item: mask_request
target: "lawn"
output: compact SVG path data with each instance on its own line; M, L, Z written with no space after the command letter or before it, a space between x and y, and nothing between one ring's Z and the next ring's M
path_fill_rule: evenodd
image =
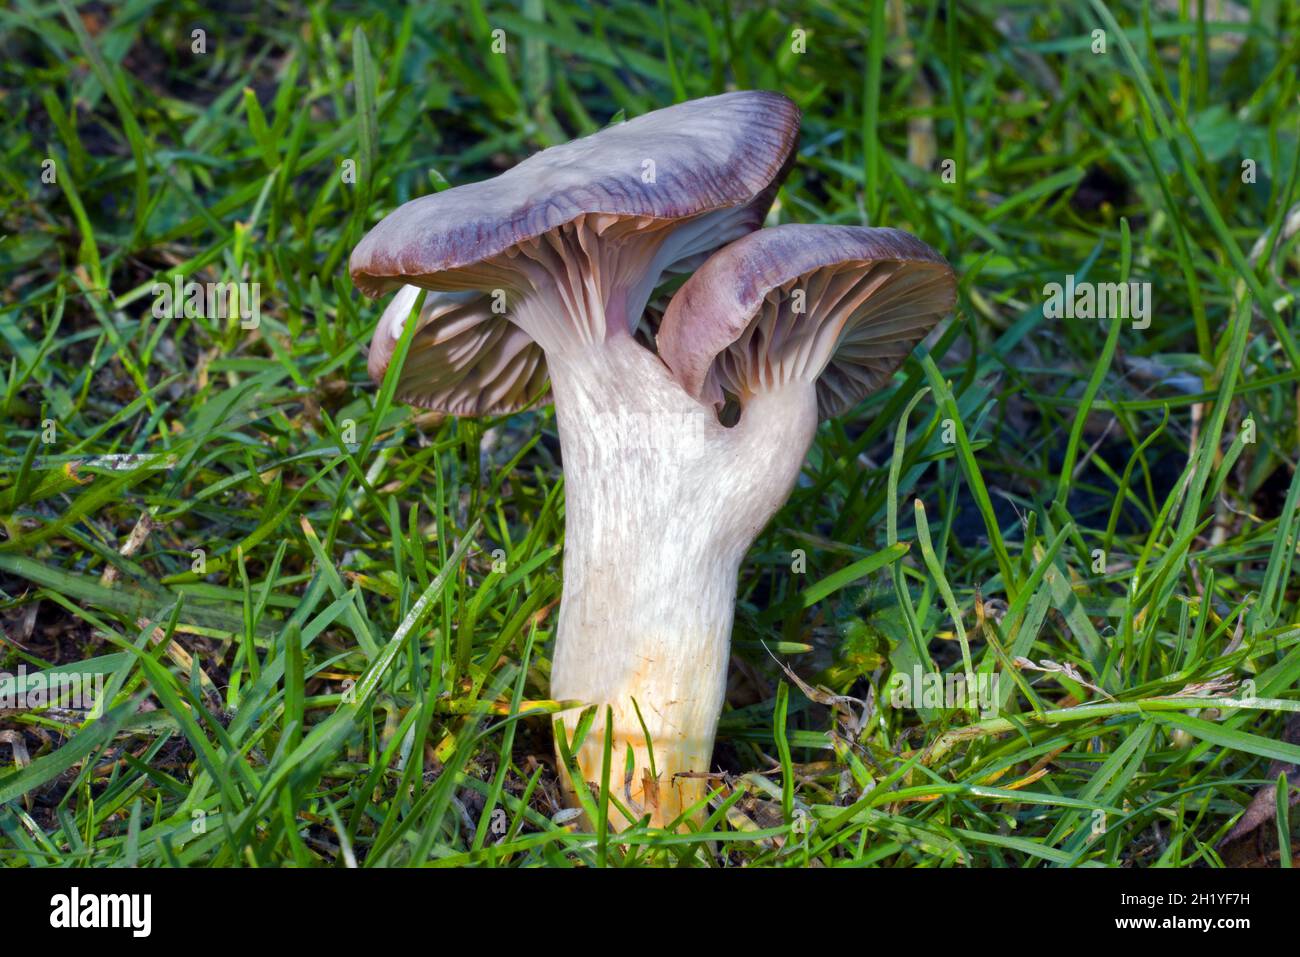
M1300 100L1300 7L1279 0L1039 3L798 0L774 8L739 0L395 4L14 1L0 13L0 865L13 866L594 866L1153 867L1290 866L1300 763L1300 472ZM741 563L728 686L706 806L678 832L638 825L614 838L601 827L618 782L587 793L588 816L567 808L555 762L549 680L562 583L565 487L553 407L476 420L409 408L367 376L367 349L384 304L354 290L347 261L360 237L403 201L497 175L532 153L677 102L743 88L783 92L804 112L797 161L766 222L898 226L945 255L959 277L958 305L879 392L819 428L793 493ZM243 283L259 306L249 317L166 307L192 283ZM72 678L93 689L93 702L49 699ZM960 695L967 655L984 695Z

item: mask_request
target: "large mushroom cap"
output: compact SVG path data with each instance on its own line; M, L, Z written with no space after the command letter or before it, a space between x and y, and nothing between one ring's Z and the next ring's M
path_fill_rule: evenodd
M371 296L397 286L472 292L471 300L433 299L403 370L399 394L408 401L461 414L487 414L519 407L539 392L546 373L543 348L551 355L635 330L648 297L666 270L692 268L717 247L759 227L794 153L800 112L787 98L774 93L740 92L683 103L610 127L583 139L544 150L497 177L417 199L398 208L370 231L353 251L350 267L356 286ZM401 318L385 319L376 333L371 356L372 375L386 367ZM392 307L398 314L413 301L414 293L402 293ZM485 291L502 310L482 308ZM471 393L476 386L490 391L479 398Z
M410 404L458 416L481 416L506 414L523 408L547 393L546 369L543 351L527 334L492 311L491 297L476 293L429 292L419 314L418 324L397 384L396 398ZM373 335L367 368L374 382L382 382L420 289L409 284L398 291L385 310Z
M838 415L881 386L931 328L954 307L956 283L951 267L936 251L909 234L895 229L807 225L785 225L755 231L714 253L673 296L656 337L659 354L686 390L699 400L721 406L729 394L743 402L753 394L798 379L816 383L819 413L824 419Z
M751 209L747 229L757 228L770 200L773 186L785 169L797 139L800 111L780 93L741 91L685 102L609 127L587 137L541 151L498 177L408 201L375 226L354 249L349 266L357 288L372 297L405 282L433 288L483 288L472 279L446 275L504 254L517 246L587 216L659 220L680 220L723 209L746 208L761 198L760 208ZM700 248L682 252L698 257Z

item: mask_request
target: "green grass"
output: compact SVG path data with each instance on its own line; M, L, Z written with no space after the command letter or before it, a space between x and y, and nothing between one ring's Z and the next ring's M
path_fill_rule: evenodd
M1243 4L1244 22L1202 21L1194 4L909 3L787 2L778 10L734 2L446 4L258 5L220 13L193 2L106 5L20 0L0 11L0 443L0 672L101 672L111 704L102 718L58 708L0 711L0 863L7 865L526 865L1219 866L1219 844L1259 788L1294 822L1277 769L1296 782L1300 747L1284 727L1300 708L1297 272L1300 268L1300 12L1279 1ZM771 221L899 225L943 251L960 276L960 313L901 369L893 386L820 429L797 489L742 564L730 694L714 762L726 772L699 832L605 834L562 812L552 750L547 674L560 582L564 497L551 408L479 423L416 413L367 380L364 351L382 307L351 290L346 257L367 228L405 199L490 176L536 150L669 103L734 88L779 89L805 110L799 158ZM1152 282L1152 323L1045 317L1043 286L1066 278ZM176 277L261 283L261 322L152 316L153 285ZM888 705L891 672L997 675L1000 712ZM618 795L608 776L583 800L597 825ZM206 29L206 53L191 53L193 29Z

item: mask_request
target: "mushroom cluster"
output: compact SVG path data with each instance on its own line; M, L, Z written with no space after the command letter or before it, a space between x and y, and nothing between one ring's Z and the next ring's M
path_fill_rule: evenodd
M700 810L724 696L738 572L743 555L795 484L820 419L841 414L887 381L913 348L955 303L955 279L946 261L926 244L896 229L812 225L760 226L793 159L801 117L795 104L777 93L744 91L680 103L538 153L493 179L414 199L388 215L359 242L349 262L354 284L368 296L398 289L375 331L369 359L370 376L381 382L407 321L418 321L396 390L404 402L457 415L502 415L553 396L563 459L566 501L562 596L551 672L552 698L598 706L596 720L573 753L585 781L600 780L606 713L612 715L614 797L627 813L610 815L618 826L648 816L653 826L685 821ZM691 273L673 296L648 348L639 332L655 289L672 273ZM559 730L573 736L582 708L562 712ZM418 317L410 316L420 288L431 290Z

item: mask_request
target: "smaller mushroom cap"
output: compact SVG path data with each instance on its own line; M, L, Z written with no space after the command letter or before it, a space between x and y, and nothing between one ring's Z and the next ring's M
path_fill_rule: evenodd
M956 281L951 268L939 253L909 234L895 229L791 224L758 230L715 252L673 296L656 336L659 354L686 390L697 399L721 407L729 394L744 403L750 395L799 379L816 383L819 414L826 419L840 414L883 385L921 339L955 304Z
M419 315L419 323L398 380L396 398L410 404L458 416L484 416L509 414L525 407L547 394L547 369L541 348L522 330L492 311L491 297L477 293L428 292ZM382 382L412 309L421 290L409 284L399 289L384 311L373 336L368 362L369 375L377 383Z

